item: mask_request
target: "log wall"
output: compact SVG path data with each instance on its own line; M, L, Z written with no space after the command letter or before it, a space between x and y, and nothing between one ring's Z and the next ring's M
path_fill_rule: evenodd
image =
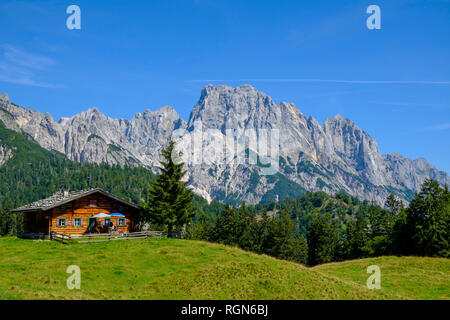
M119 232L132 232L137 222L138 210L132 207L98 193L96 193L73 201L65 205L65 208L59 207L52 209L50 214L51 220L51 231L67 234L82 234L87 233L88 225L88 218L100 213L105 213L107 214L119 212L125 215L126 223L126 227L118 227L118 221L119 217L113 217L111 218L114 225ZM82 227L78 227L72 226L72 218L82 218ZM67 218L67 227L58 227L57 224L58 218ZM104 218L97 218L97 223L100 232L107 232L107 228L102 229L102 222ZM97 200L97 206L95 207L90 206L91 200Z

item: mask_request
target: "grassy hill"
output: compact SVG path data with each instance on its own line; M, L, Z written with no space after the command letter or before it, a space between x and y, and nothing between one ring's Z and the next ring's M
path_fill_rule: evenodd
M0 299L407 299L450 298L449 287L450 259L384 257L330 264L311 268L221 245L204 242L172 239L119 241L103 243L64 245L56 242L32 241L9 237L0 239ZM371 264L378 264L382 271L382 290L368 290L365 285L366 267ZM74 264L80 266L82 279L81 290L69 290L66 286L66 267Z
M405 299L450 299L450 259L441 258L419 257L382 257L354 260L320 265L311 269L330 276L334 276L340 279L361 285L365 285L369 274L360 271L365 269L370 265L376 265L380 267L381 273L381 285L384 291L399 295Z

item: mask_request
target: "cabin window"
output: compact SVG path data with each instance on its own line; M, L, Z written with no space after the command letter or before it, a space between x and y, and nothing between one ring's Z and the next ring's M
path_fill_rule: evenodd
M118 221L118 226L121 227L125 227L126 225L126 219L124 218L119 218Z
M124 208L123 206L119 206L119 207L118 211L121 212L125 209Z
M57 221L57 227L66 227L67 225L67 219L65 218L58 218Z
M80 218L74 218L73 221L73 225L71 226L76 227L81 227L82 225L82 219Z
M89 206L92 207L97 207L97 200L93 199L91 199L89 203Z
M110 218L104 218L104 225L108 227L109 227L113 225L112 223L112 219Z
M65 211L66 209L66 205L61 205L60 208L61 211Z

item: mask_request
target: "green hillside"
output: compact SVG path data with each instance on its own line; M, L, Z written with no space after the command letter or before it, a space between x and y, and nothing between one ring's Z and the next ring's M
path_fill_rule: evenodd
M445 258L417 257L400 257L391 256L387 257L380 257L325 264L314 267L313 270L359 284L364 286L369 275L360 271L371 265L376 265L380 267L381 273L381 285L383 290L400 295L406 299L450 299L450 260Z
M404 258L388 257L351 261L310 268L297 264L212 243L175 239L119 241L104 243L64 245L56 242L25 240L9 237L0 239L0 299L406 299L450 298L449 285L450 260L430 258ZM366 266L377 263L382 267L382 290L368 290L365 285ZM81 290L70 290L66 288L67 266L76 264L81 268Z

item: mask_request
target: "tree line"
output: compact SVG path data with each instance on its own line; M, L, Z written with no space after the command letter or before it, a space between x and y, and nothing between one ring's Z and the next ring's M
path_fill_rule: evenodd
M344 209L335 203L326 205L310 217L310 223L298 224L299 219L294 208L278 204L281 209L269 217L266 207L262 212L254 214L255 207L248 208L244 203L238 208L225 205L222 212L215 218L203 211L189 227L188 235L192 239L211 241L239 247L243 249L305 264L314 265L330 262L385 255L412 255L449 257L450 217L450 195L447 186L443 188L436 181L428 179L423 184L420 192L416 193L408 207L404 207L403 203L392 194L386 199L385 209L378 206L357 201L358 207L353 215L348 214L343 218L337 213ZM293 201L300 202L311 207L313 212L318 200L324 196L320 193L310 193ZM354 200L349 195L336 197Z
M359 200L346 194L328 195L322 192L309 193L296 199L286 199L280 203L273 202L265 205L247 206L243 202L239 208L214 202L210 204L194 199L191 191L187 186L187 181L182 181L184 176L183 163L175 160L174 145L172 141L162 153L165 160L161 162L161 171L151 189L147 201L142 203L144 220L160 227L166 225L169 234L175 230L185 229L187 238L216 242L239 247L245 250L311 265L337 261L383 255L401 254L449 257L449 242L450 197L447 185L443 189L435 180L427 179L423 184L420 192L416 193L407 208L391 193L386 200L385 209L371 202Z

